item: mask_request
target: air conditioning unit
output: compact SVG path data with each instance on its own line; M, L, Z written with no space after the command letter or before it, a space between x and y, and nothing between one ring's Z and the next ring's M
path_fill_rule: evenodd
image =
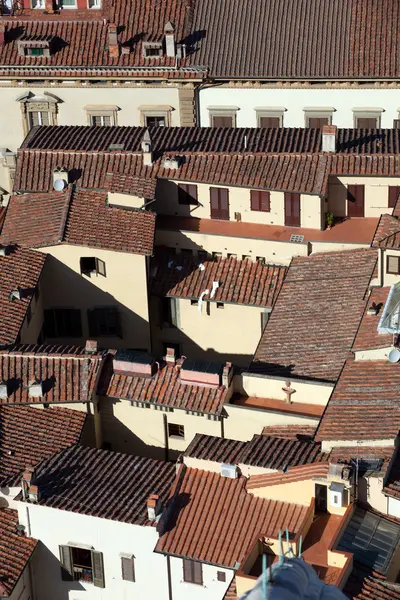
M221 467L221 476L224 477L228 478L235 479L238 477L238 467L235 465L222 463L220 469Z

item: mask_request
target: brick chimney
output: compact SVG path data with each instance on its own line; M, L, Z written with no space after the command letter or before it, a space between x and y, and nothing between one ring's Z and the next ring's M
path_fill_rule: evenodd
M332 125L324 125L322 128L322 152L336 152L337 127L338 126Z
M175 349L173 348L167 348L166 351L165 362L170 366L175 366L176 362L176 356Z
M23 472L22 475L21 480L21 484L23 499L25 500L28 498L29 490L34 479L35 475L34 468L30 466L27 466Z
M156 494L150 494L150 495L147 500L147 505L148 519L152 521L156 520L157 516L161 512L160 507L161 509L161 502L159 496Z
M165 38L166 53L167 57L174 58L176 54L175 37L175 30L174 25L169 21L165 26L164 30Z
M230 385L232 380L233 372L232 363L230 362L226 362L224 368L223 366L222 379L222 385L228 389Z
M118 58L119 56L119 47L117 30L117 26L114 24L109 24L108 31L108 45L109 53L110 57L114 58Z
M39 488L36 484L32 484L29 486L28 493L28 497L31 502L38 502L40 499L40 493Z
M91 355L96 353L98 349L98 344L96 340L87 340L85 346L85 350L86 354L90 354Z

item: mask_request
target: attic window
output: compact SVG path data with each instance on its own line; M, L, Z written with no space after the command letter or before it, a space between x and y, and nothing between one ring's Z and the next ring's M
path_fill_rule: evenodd
M23 57L29 56L34 57L50 57L50 40L43 41L29 40L18 40L18 54Z
M106 277L106 271L105 262L95 257L80 257L80 266L81 274L89 277L93 274L100 275Z
M163 56L163 52L162 45L161 43L148 42L144 42L142 48L143 46L143 57L146 58L159 58Z

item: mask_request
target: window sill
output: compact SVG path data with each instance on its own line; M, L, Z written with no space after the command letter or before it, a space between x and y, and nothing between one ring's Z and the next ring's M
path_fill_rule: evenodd
M183 441L185 440L184 436L181 436L171 435L167 437L169 438L167 439L175 440L179 440Z

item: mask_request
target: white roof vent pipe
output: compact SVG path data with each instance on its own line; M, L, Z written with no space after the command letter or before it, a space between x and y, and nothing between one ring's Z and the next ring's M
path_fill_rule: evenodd
M218 281L214 281L212 286L211 295L210 293L210 298L213 299L217 290L219 287L219 283Z
M164 30L165 38L165 43L166 53L167 57L175 58L176 53L175 36L175 30L174 25L169 21L165 26Z
M333 125L324 125L322 128L322 152L336 153L337 133L337 126Z
M141 142L141 146L143 155L143 165L146 166L152 166L153 164L153 157L151 140L150 135L148 129L146 129L143 137Z
M202 312L202 310L203 300L204 296L209 294L209 290L207 289L201 293L201 294L198 301L198 311L201 315Z

